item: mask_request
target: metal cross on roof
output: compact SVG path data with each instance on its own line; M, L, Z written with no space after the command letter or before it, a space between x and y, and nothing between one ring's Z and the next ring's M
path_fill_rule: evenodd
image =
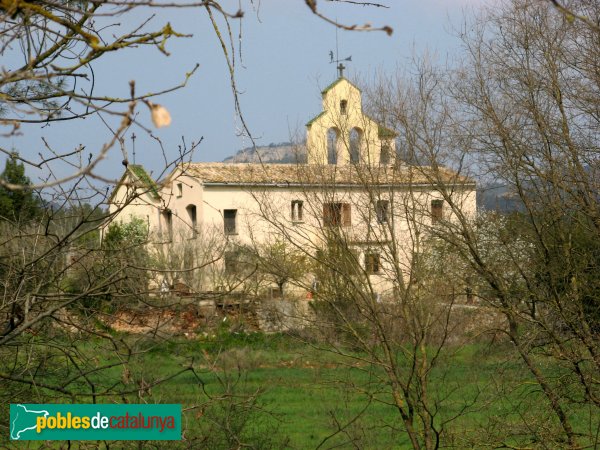
M343 61L346 61L351 62L352 60L352 56L342 59L334 59L334 56L333 51L330 51L330 63L335 63L339 64L337 66L339 77L343 77L343 72L345 68L346 70L346 66L343 65Z

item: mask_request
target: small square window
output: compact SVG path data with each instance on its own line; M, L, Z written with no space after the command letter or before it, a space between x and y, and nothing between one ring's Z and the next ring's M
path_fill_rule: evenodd
M365 269L368 274L376 274L380 273L381 267L380 255L376 253L365 253Z
M378 200L376 204L376 214L378 223L387 223L389 220L389 201L387 200Z
M291 203L291 217L292 221L297 222L301 222L304 220L303 217L303 201L301 200L293 200Z
M227 209L223 211L224 225L224 233L227 235L233 235L237 234L237 228L236 224L237 214L237 209Z
M444 202L445 201L437 199L439 200L432 200L431 203L431 215L432 223L435 223L440 221L443 220L443 210Z
M343 115L347 115L347 107L348 103L346 99L340 101L340 114Z

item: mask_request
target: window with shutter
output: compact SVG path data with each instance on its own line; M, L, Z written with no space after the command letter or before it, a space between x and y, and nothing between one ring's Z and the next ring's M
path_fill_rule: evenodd
M345 204L342 204L342 225L345 226L351 226L351 205L347 203L343 203Z
M351 226L351 205L347 203L325 203L323 206L323 222L325 226Z
M376 253L365 253L365 269L368 274L376 274L380 272L381 266L380 255Z

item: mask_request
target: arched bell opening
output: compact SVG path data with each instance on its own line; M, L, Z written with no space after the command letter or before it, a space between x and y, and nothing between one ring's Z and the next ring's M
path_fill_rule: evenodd
M349 134L349 145L350 161L352 164L356 164L360 163L361 159L361 153L363 145L363 131L357 127L353 127Z
M338 164L338 142L340 135L340 130L332 126L327 132L327 164Z

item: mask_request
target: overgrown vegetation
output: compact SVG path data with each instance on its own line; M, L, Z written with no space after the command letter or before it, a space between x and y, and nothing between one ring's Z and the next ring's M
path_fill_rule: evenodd
M319 192L307 189L304 209L326 218L308 233L303 221L292 228L266 197L260 218L274 230L272 242L233 244L211 230L191 230L196 243L177 247L171 241L149 246L147 224L139 219L107 225L118 213L103 209L106 193L62 189L66 180L84 181L133 122L137 100L133 82L130 97L115 102L128 105L120 126L100 152L76 167L74 176L33 189L20 156L10 152L0 182L0 427L6 430L10 402L171 402L184 404L184 440L172 446L218 448L350 447L363 448L596 448L600 443L600 251L598 73L600 6L597 0L574 1L557 9L533 0L514 0L496 6L476 19L464 39L466 57L460 68L439 70L428 61L417 62L416 75L384 80L372 87L370 113L396 132L404 154L450 214L434 216L412 185L402 193L382 190L369 171L359 172L366 200L352 210L372 223L358 245L344 229L347 212L326 183ZM46 10L34 2L2 2L0 14L12 26L3 31L8 42L28 39L32 30L52 40L40 39L23 68L1 74L0 88L9 108L31 107L30 113L50 122L66 112L54 98L77 98L86 109L107 98L69 92L63 81L112 48L99 40L93 17L101 4L55 2ZM255 308L273 283L277 300L293 302L292 287L311 295L302 314L292 311L287 318L303 319L285 334L247 333L252 327L244 305ZM459 193L468 177L449 180L445 165L456 169L458 174L505 186L519 200L519 212L466 214ZM178 34L167 26L159 31L127 33L117 40L123 48L147 44L164 51L164 42ZM179 312L173 305L192 303L193 331L172 331ZM142 331L120 332L115 325L129 314L147 321ZM393 234L392 221L401 219L411 237L400 242ZM50 63L73 51L77 68L64 69ZM374 275L384 277L390 288L381 296ZM242 300L232 305L222 299L234 290ZM204 6L227 17L216 1ZM357 245L365 248L363 261L357 256ZM388 200L384 219L378 206ZM53 28L67 27L63 36ZM315 1L306 3L317 14Z

